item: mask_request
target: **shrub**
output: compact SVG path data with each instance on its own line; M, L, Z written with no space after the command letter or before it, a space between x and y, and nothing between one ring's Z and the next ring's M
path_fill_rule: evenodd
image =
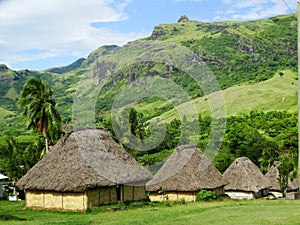
M216 199L216 195L214 191L202 190L201 189L197 195L197 200L200 201L210 201Z

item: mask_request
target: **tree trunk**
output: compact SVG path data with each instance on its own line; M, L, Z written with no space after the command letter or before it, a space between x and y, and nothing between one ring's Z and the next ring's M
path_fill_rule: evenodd
M49 149L48 142L48 138L46 132L43 132L44 137L45 139L46 153L48 153Z

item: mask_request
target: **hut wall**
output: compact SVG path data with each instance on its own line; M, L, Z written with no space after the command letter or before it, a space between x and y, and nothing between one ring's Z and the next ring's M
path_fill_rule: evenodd
M292 200L299 199L300 197L299 192L290 192L286 193L286 199L288 200Z
M100 189L99 190L99 195L100 199L99 201L99 205L103 205L108 204L115 203L117 202L116 195L116 188L114 187L105 187Z
M78 211L82 211L86 209L87 207L87 198L86 193L63 193L63 198L62 196L63 203L62 201L63 207L63 209L67 210Z
M277 191L270 191L271 195L272 194L277 198L282 198L283 196L283 194L281 192Z
M254 197L253 193L251 192L234 191L225 191L225 195L226 193L230 198L235 199L253 199Z
M124 200L123 198L124 202L126 202L133 201L134 197L134 186L128 186L124 185L123 188L123 194Z
M141 200L146 199L146 195L145 186L125 186L127 185L123 186L123 190L124 202L133 201L137 201Z
M117 203L117 194L116 187L103 187L98 189L97 189L79 193L63 193L59 192L39 191L26 191L26 206L30 208L60 209L66 210L77 211L82 211L89 207L91 208L107 204ZM124 201L134 201L141 200L146 198L145 190L145 186L123 186L123 192L121 195Z
M101 205L116 203L117 203L116 190L116 188L114 187L103 187L101 188L87 191L88 205L88 207L92 208Z
M219 196L225 194L224 187L224 186L220 187L219 187L212 190L213 191L214 191L217 196Z
M117 203L117 192L116 187L110 187L110 203Z
M63 209L63 194L58 192L44 192L43 194L44 208L55 209Z
M156 192L151 192L149 197L151 201L163 201L167 200L174 201L180 201L184 199L186 201L196 201L197 196L197 192L164 192L164 194L159 194Z
M43 195L44 195L42 191L26 191L26 207L41 208L43 208L44 204L44 199Z
M134 186L134 196L133 200L136 201L142 200L146 199L146 193L145 186Z
M100 205L100 190L89 190L88 192L87 190L88 206L90 208L96 207Z
M178 199L176 200L182 200L184 199L186 201L196 201L197 199L197 192L178 192Z
M67 193L36 191L28 191L27 189L26 194L26 207L35 208L55 209L59 209L77 211L82 211L86 209L87 207L87 198L85 193Z
M156 201L160 202L165 200L164 196L163 194L159 194L156 192L150 192L149 197L150 201L155 202L155 201L158 202Z

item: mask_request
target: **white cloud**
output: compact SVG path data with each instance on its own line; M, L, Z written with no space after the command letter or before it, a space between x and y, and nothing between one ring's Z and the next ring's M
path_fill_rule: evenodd
M276 15L286 14L291 12L289 11L295 12L297 8L297 4L295 0L247 0L249 1L241 0L232 1L230 0L222 0L223 3L227 5L227 11L220 11L216 12L217 16L216 18L220 19L224 19L229 20L227 19L240 20L252 20L264 18ZM286 6L285 1L287 4Z
M123 33L105 28L95 28L90 25L93 22L115 22L128 19L128 16L123 12L131 0L86 0L82 1L66 0L5 0L0 2L0 50L3 61L7 62L12 65L19 62L23 62L29 60L35 60L49 57L72 54L76 52L77 55L83 55L88 53L98 47L105 44L115 44L122 45L131 40L146 35L141 33ZM21 52L29 49L40 49L45 51L35 54Z

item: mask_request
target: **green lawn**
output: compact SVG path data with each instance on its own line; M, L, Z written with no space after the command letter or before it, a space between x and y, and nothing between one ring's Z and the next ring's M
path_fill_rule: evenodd
M181 204L182 203L171 203L170 208L163 204L155 204L144 206L141 208L136 208L130 207L130 209L114 211L106 207L99 208L87 213L64 212L54 211L41 211L37 210L23 209L24 202L16 202L0 201L0 224L4 225L25 224L35 225L39 224L43 225L54 224L74 225L109 224L151 224L160 225L164 224L168 225L173 224L218 224L231 225L236 224L240 225L255 224L263 225L276 224L300 224L300 200L290 201L282 199L280 200L243 200L241 201L227 200L220 202L201 202Z

